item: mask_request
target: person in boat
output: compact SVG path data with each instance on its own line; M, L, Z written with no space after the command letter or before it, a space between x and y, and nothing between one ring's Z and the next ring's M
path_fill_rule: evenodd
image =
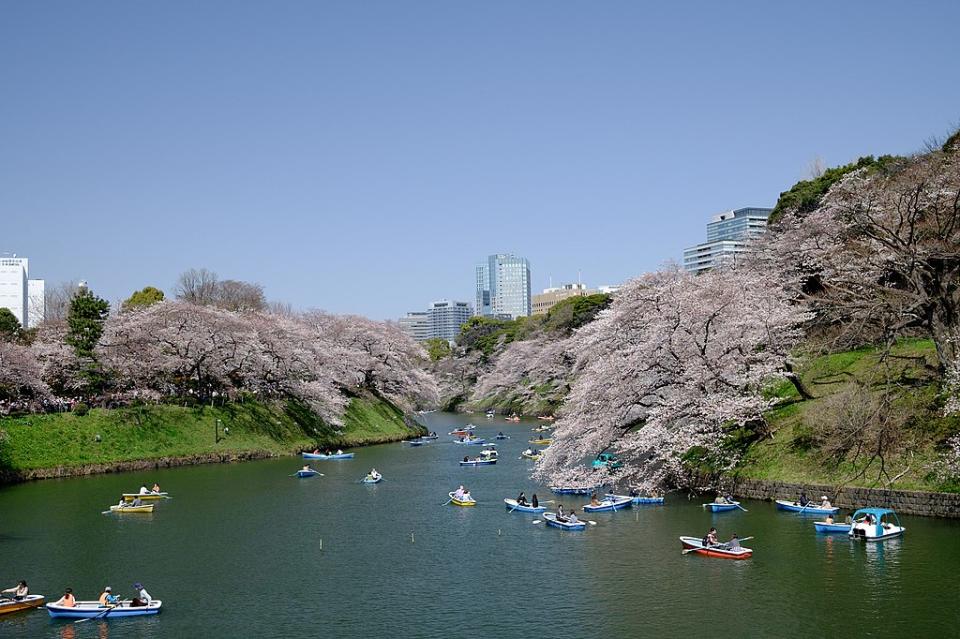
M144 495L149 494L150 491L147 489L146 485L142 485L139 490L139 495Z
M309 472L311 469L309 465L304 465L302 469L302 471Z
M727 498L720 494L718 494L715 498L714 504L726 504L728 503Z
M116 605L119 601L119 597L113 594L111 586L106 586L100 596L98 600L101 606L111 606Z
M635 488L631 488L629 492L629 496L633 498L639 497L640 495L639 491Z
M381 476L379 472L374 468L372 468L369 474L370 478L375 480L380 478Z
M579 521L574 510L572 508L567 518L567 522L573 524L578 523Z
M342 455L343 453L342 449L338 449L336 454L338 455Z
M524 491L521 491L516 500L517 504L521 506L528 506Z
M718 537L717 532L715 527L711 527L707 534L702 541L703 545L707 547L712 546L718 545Z
M798 503L801 507L805 507L810 503L805 493L805 491L801 491L799 497Z
M320 454L320 452L318 448L315 448L312 453L313 454Z
M599 506L600 504L597 493L593 493L591 497L591 506Z
M505 437L502 431L500 431L497 436L498 438L502 438Z
M76 601L71 588L66 588L62 597L52 604L56 606L71 607L76 607Z
M828 524L832 524L834 523L834 519L832 515L833 514L827 514L825 519L825 523Z
M462 497L462 501L472 501L472 497L470 493L469 489L464 489L463 495Z
M726 545L726 548L730 550L737 551L742 548L737 534L735 532L729 541Z
M159 494L161 491L159 484L155 482L151 488L151 492L154 494Z
M821 500L820 508L824 508L827 509L832 508L831 502L829 500L827 496L823 496L822 495Z
M465 455L463 459L463 462L467 462L469 461L469 457Z
M142 583L137 582L132 585L136 593L130 604L132 607L147 606L152 602L152 598L148 592L145 589Z
M460 500L462 500L464 495L464 489L463 485L460 485L456 491L454 491L453 495L453 499Z
M563 508L562 504L558 504L556 516L556 519L561 522L566 522L566 517Z
M8 595L8 593L12 593L14 600L20 600L29 595L29 589L26 581L21 580L13 587L0 591L0 594Z

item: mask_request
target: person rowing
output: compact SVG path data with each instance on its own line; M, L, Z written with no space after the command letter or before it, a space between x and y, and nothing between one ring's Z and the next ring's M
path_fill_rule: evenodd
M149 494L150 491L147 488L145 484L140 487L139 492L140 495L144 495Z
M25 580L21 580L13 587L0 591L0 594L9 596L8 592L13 594L12 598L15 600L21 600L29 595L29 589Z
M563 508L562 504L558 504L556 516L556 520L562 522L566 522L566 517Z
M715 527L711 527L707 534L702 541L702 545L705 547L715 546L719 544L718 539L717 531Z
M101 606L116 606L119 602L119 597L113 594L111 586L106 586L101 594L99 598L99 602Z
M156 481L151 488L151 492L154 494L160 494L161 490L159 485Z
M460 485L457 489L453 494L453 499L458 500L463 500L464 495L465 491L463 485Z
M738 536L735 532L729 541L724 545L725 549L735 551L739 551L742 547L739 540Z
M798 505L802 507L806 507L810 502L802 489L799 495Z
M464 489L464 491L461 500L467 502L473 501L469 489Z
M372 468L369 474L369 477L374 480L380 479L381 478L381 474L374 468Z
M312 471L312 470L309 465L304 465L302 469L302 472L308 472Z
M525 495L524 491L521 491L516 500L517 504L521 506L527 506L528 504Z
M593 493L591 497L591 506L599 506L600 504L597 493Z
M567 522L571 524L575 524L579 521L576 515L575 510L572 509L569 514L567 518Z

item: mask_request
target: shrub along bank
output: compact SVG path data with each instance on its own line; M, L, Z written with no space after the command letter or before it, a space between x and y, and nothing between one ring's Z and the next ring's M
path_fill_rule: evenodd
M319 446L346 447L402 440L423 430L392 404L371 393L352 398L341 430L335 430L303 405L295 403L264 403L250 400L213 406L148 405L114 409L94 409L82 416L71 413L46 414L0 419L0 481L14 481L35 477L83 474L129 468L130 462L168 460L201 462L288 455Z

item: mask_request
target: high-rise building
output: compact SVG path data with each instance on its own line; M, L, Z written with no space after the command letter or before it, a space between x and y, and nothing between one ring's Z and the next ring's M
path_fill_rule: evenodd
M747 207L718 214L707 225L707 242L690 247L684 250L683 266L688 272L698 273L706 271L725 263L734 262L739 255L748 250L748 241L764 232L772 208Z
M453 341L459 333L462 325L468 321L473 314L470 304L466 302L442 300L433 303L427 311L430 317L431 337L444 339L448 341Z
M29 267L28 258L14 256L0 255L0 307L9 309L24 328L30 328L36 326L44 320L44 280L34 279L29 279Z
M514 318L531 315L531 274L529 261L524 258L508 254L496 254L488 256L487 261L476 266L476 314L484 316Z
M432 337L432 332L429 312L408 312L406 316L399 319L399 325L401 329L415 341L424 341Z
M547 313L552 307L562 300L574 297L582 297L594 294L598 291L587 288L586 284L578 283L573 283L545 289L541 294L534 295L532 299L532 315L539 315Z

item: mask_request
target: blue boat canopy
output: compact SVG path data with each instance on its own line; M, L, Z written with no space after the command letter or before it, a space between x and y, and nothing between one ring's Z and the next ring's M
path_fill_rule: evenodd
M882 515L891 514L896 515L895 511L891 509L881 508L863 508L856 511L853 516L853 519L857 519L857 515L863 514L864 515L871 514L879 519Z

